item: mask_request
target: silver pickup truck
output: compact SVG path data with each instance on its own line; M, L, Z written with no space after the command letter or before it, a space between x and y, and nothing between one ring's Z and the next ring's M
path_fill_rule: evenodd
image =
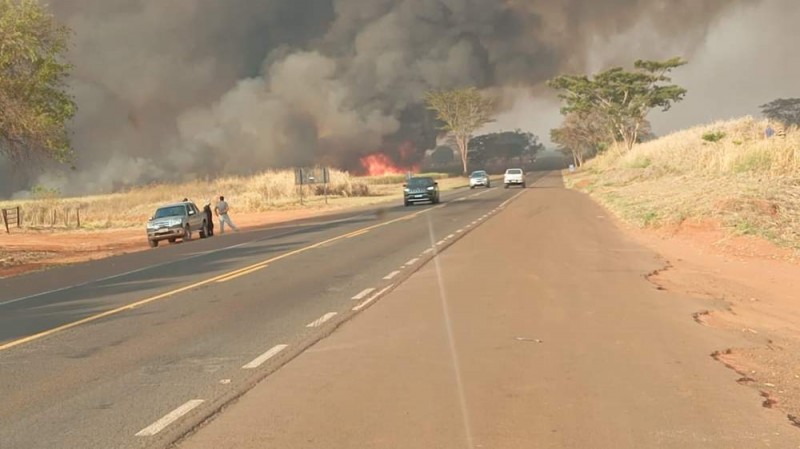
M179 238L185 242L191 240L194 232L198 232L201 239L208 236L208 226L206 214L199 210L194 203L187 201L162 206L157 209L152 217L147 223L147 236L150 247L157 247L160 241L167 240L172 244Z

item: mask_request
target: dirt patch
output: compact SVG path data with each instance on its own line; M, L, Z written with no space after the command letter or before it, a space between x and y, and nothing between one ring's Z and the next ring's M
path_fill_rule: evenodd
M0 234L0 279L61 265L77 263L105 258L112 256L149 249L143 227L108 230L76 230L64 231L52 230L46 231L20 230L10 234ZM325 210L294 210L240 214L232 214L233 221L244 232L266 226L296 220L329 214L342 210L333 208Z
M677 240L685 244L692 245L706 253L743 259L762 260L767 259L797 263L797 252L789 248L779 247L762 237L751 235L737 235L717 220L705 219L687 219L678 224L666 225L649 229L639 229L637 233L652 239L654 237L673 245Z
M800 301L796 293L800 287L800 266L794 257L793 251L778 247L762 238L751 236L730 236L719 223L707 220L649 230L627 226L628 231L642 243L656 251L670 262L666 268L650 274L647 278L659 288L707 300L715 300L719 307L713 310L700 310L692 317L698 324L737 333L752 344L747 347L727 349L713 354L714 358L741 375L739 383L758 390L764 398L764 406L783 410L789 419L800 416Z

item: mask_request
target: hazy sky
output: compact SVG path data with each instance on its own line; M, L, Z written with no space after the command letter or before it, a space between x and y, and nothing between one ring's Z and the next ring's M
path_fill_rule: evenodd
M667 114L654 113L651 118L657 133L717 119L758 113L758 105L778 97L800 96L795 24L800 23L800 0L75 0L59 0L52 3L56 16L75 31L70 59L76 67L71 85L80 109L73 125L77 171L50 170L26 175L0 160L0 195L8 195L39 183L60 188L65 193L105 192L145 182L178 181L207 176L248 173L267 168L316 163L357 170L360 156L377 151L399 154L399 148L416 147L417 156L434 144L437 131L421 103L425 90L471 85L504 93L510 107L489 130L522 128L546 138L559 123L558 104L543 82L559 73L594 71L642 59L684 56L691 64L676 71L674 80L690 89L687 99Z
M650 117L656 134L663 135L675 130L724 119L741 117L747 115L760 116L759 105L780 97L800 97L800 57L796 56L800 38L800 0L764 0L734 7L715 20L700 44L691 52L680 52L675 44L679 39L673 41L653 35L650 23L644 22L630 31L597 43L591 51L595 56L591 64L592 69L599 70L615 64L628 65L634 58L664 58L680 54L689 59L690 64L679 69L673 74L673 81L689 89L686 99L666 113L654 111ZM531 94L525 91L520 92L521 97L512 110L502 115L496 123L489 126L490 130L517 128L529 129L548 141L549 130L561 123L557 101L549 91L544 90Z

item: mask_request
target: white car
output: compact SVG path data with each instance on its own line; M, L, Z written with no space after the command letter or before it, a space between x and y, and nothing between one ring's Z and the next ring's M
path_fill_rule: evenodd
M519 168L511 168L507 169L504 175L504 184L505 188L509 188L510 185L519 185L523 188L526 188L525 176L523 170Z
M478 170L471 173L469 180L469 185L471 189L473 189L478 186L482 186L488 188L491 186L489 176L486 171L482 170Z

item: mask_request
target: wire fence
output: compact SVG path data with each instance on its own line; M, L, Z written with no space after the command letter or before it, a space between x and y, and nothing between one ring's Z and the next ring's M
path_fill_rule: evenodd
M82 211L80 207L49 206L43 205L26 207L15 207L2 209L2 220L8 234L14 228L81 228Z

